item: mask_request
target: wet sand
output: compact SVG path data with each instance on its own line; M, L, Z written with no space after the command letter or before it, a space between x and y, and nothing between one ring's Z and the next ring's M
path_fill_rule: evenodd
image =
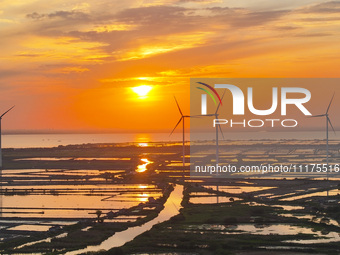
M54 249L63 252L100 243L115 232L140 225L156 217L169 195L167 188L170 182L184 184L185 189L196 186L197 191L188 193L182 202L184 212L197 205L202 212L217 204L218 211L225 206L233 205L236 211L242 209L244 203L251 207L262 206L273 208L282 206L284 214L293 213L289 208L301 208L295 210L305 215L320 215L321 211L324 216L337 221L337 214L328 208L335 208L339 202L338 188L339 180L335 174L326 182L324 177L308 178L296 175L278 176L269 175L258 177L247 175L245 179L233 178L190 178L189 157L185 168L182 167L181 145L176 143L149 143L142 146L135 144L94 144L61 146L53 148L4 149L4 167L1 180L2 186L0 191L2 206L0 222L2 242L0 248L5 252L21 245L20 252L50 252ZM260 162L278 162L282 163L299 162L325 162L324 141L319 140L305 141L267 141L221 141L220 152L221 162L237 164L252 164ZM298 218L281 216L275 220L280 223L320 224L305 217ZM330 148L330 163L340 163L339 142L332 142ZM214 144L205 143L204 149L209 152L207 156L214 160ZM338 232L338 226L321 223L320 227L332 232ZM73 236L84 236L80 242L73 243L73 247L69 246ZM46 239L52 237L48 242L35 243L28 246L21 246L27 243ZM125 249L131 251L140 246L133 243ZM182 249L156 247L160 251L169 250L178 251ZM262 217L264 223L273 222L271 218ZM196 248L207 252L208 247ZM100 211L101 215L97 218L96 211ZM186 145L186 154L191 149ZM101 218L105 223L97 223ZM327 190L331 190L327 198ZM225 224L223 219L219 224ZM315 246L314 252L319 251Z

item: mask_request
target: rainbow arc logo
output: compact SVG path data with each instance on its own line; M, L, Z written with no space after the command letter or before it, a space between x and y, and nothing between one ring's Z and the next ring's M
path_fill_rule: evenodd
M207 114L207 94L212 98L212 99L214 102L216 106L217 104L215 97L212 95L215 94L218 99L220 104L223 105L222 102L221 98L216 90L211 86L205 83L201 82L196 82L199 84L203 86L205 86L203 87L196 87L196 88L208 93L206 94L202 94L201 103L201 113L202 115L206 115Z

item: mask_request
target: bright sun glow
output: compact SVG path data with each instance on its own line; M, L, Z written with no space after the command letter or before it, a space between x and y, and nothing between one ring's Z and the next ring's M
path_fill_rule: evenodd
M137 94L138 94L139 97L144 97L149 93L152 88L151 86L144 85L140 85L142 86L134 87L131 89Z

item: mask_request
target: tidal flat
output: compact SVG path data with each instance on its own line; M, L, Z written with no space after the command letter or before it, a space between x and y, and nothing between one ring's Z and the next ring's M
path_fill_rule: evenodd
M244 176L240 178L191 178L189 169L190 161L189 153L190 147L186 146L186 165L182 166L182 148L180 143L159 143L90 144L61 146L52 148L4 149L4 165L1 178L0 249L3 254L82 254L87 252L94 254L239 254L283 252L282 254L300 254L312 252L316 254L338 254L340 250L340 194L340 179L335 172L326 180L325 174L311 174L309 178L291 174L252 176ZM256 141L222 141L220 147L220 161L236 164L251 164L255 162L304 163L310 162L321 163L325 162L325 146L322 140L299 141L295 140L260 140ZM340 142L332 141L330 147L330 164L340 164ZM138 226L146 228L134 238L118 234ZM214 158L214 144L208 142L204 145L206 157ZM179 186L183 191L182 196L175 196ZM101 245L106 240L111 240L104 250ZM167 213L164 222L157 217ZM118 240L114 237L124 236Z

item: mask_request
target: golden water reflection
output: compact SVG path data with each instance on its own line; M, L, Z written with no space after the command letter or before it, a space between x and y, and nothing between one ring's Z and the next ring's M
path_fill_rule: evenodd
M144 162L144 163L137 166L136 172L141 173L146 171L147 169L147 165L149 165L149 164L154 162L150 161L146 158L142 158L141 161Z
M141 202L147 202L150 196L151 195L147 194L143 193L144 194L138 194L138 201Z

